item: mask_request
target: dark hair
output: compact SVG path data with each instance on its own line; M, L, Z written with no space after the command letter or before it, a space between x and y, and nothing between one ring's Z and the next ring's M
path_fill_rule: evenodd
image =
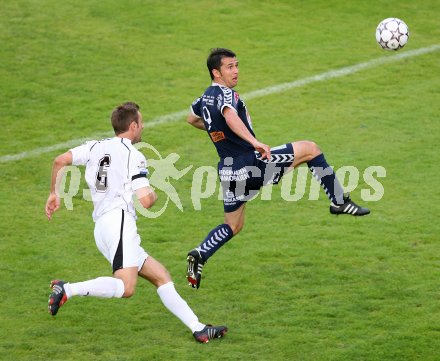
M228 49L224 48L215 48L211 49L210 53L207 59L207 65L212 81L214 78L212 71L214 69L220 70L222 59L226 57L232 57L230 58L236 57L236 54L232 51Z
M116 135L120 134L128 130L131 123L134 122L138 123L139 119L139 115L138 112L140 108L139 105L133 102L126 102L117 107L112 113L111 118L111 122Z

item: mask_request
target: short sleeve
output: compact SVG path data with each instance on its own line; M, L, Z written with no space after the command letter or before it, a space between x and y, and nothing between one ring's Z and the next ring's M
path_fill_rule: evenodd
M190 110L193 115L197 117L202 118L202 115L200 111L200 108L201 96L194 101L190 107Z
M132 161L130 163L129 175L132 182L132 186L133 192L141 188L151 186L147 178L148 172L147 166L147 162L145 157L140 151L134 152Z
M90 152L93 147L97 142L98 141L88 141L81 145L71 149L70 150L72 154L72 165L86 165L90 158Z
M223 94L223 96L219 95L217 98L218 103L218 107L222 114L223 114L224 108L228 107L232 109L237 113L238 113L239 94L237 93L233 90L229 88L225 87L221 87Z

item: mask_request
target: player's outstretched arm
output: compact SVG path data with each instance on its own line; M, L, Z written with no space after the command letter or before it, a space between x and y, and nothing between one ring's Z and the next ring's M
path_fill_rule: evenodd
M205 126L203 119L196 116L190 113L187 118L187 122L191 125L199 129L204 130L206 129Z
M243 123L235 111L228 107L226 107L223 112L223 114L227 124L231 130L241 138L248 142L261 154L263 159L270 159L270 146L267 145L257 140L249 131Z
M45 209L46 217L50 220L54 212L59 209L60 204L60 200L58 194L57 184L57 180L61 179L63 174L62 170L64 167L72 164L72 153L69 151L56 157L53 163L51 178L50 193L46 203Z

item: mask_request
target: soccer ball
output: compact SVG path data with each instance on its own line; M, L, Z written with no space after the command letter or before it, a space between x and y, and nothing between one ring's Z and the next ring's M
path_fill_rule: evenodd
M405 46L408 40L409 36L409 30L405 22L397 18L387 18L379 23L376 29L376 39L378 43L383 49L390 50L398 50Z

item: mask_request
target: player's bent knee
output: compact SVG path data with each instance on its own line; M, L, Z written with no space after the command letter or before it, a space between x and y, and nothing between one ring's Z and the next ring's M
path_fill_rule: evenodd
M131 280L124 280L124 292L122 297L127 298L131 297L135 294L136 286L136 282L132 282Z
M312 141L304 140L305 141L301 141L292 143L293 149L294 147L295 157L300 163L311 160L317 156L322 153L319 147L316 143Z
M310 145L310 153L312 157L314 157L322 153L318 145L314 142L309 141Z
M125 287L124 292L122 297L124 298L128 298L132 297L135 293L135 287Z

